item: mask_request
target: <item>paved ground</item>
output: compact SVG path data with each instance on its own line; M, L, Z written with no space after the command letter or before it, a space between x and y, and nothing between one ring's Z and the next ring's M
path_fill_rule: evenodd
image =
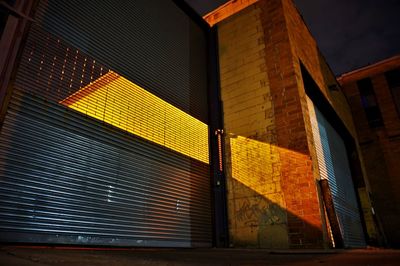
M3 266L34 266L55 265L59 266L70 265L104 265L111 266L116 265L120 266L129 265L333 265L337 266L354 265L400 265L400 250L352 250L330 251L326 252L318 251L282 251L260 250L236 249L82 249L63 247L30 247L0 246L0 265Z

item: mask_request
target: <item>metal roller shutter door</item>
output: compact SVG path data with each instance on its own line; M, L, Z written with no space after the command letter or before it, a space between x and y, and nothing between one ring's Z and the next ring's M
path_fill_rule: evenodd
M208 144L205 34L191 19L170 1L124 1L124 6L117 6L114 1L54 1L40 1L20 62L12 97L0 135L0 240L11 242L181 247L210 246L212 237ZM164 23L156 23L157 18Z
M308 97L308 103L315 145L318 158L319 171L321 178L328 179L329 186L333 197L333 201L341 228L345 247L363 247L366 245L364 236L355 192L345 145L343 140L332 126L312 102Z

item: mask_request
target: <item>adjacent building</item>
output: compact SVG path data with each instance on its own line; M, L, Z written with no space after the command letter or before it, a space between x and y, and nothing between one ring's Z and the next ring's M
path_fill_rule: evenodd
M399 163L400 155L400 56L393 57L341 75L338 79L351 107L352 113L355 118L355 124L367 175L370 189L370 195L378 224L389 246L399 247L400 232L399 228L400 220L400 167Z

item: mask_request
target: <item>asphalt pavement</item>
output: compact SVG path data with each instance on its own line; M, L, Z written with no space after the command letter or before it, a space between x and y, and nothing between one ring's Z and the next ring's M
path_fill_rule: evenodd
M0 246L0 266L42 266L55 265L59 266L74 265L86 265L90 266L95 265L119 266L132 265L333 265L337 266L354 265L400 265L400 250L380 249L345 250L275 250L253 249L148 249L126 248L89 248L67 247L25 246Z

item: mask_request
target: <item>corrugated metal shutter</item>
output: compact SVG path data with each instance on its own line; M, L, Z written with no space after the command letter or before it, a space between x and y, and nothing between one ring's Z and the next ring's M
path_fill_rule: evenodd
M104 64L128 79L133 79L137 84L170 103L204 122L208 120L207 105L207 95L203 92L207 82L205 65L207 57L205 53L206 46L204 33L183 11L176 7L172 1L146 0L124 1L98 1L94 0L84 1L75 0L67 1L54 1L43 1L37 13L36 19L40 21L41 27L47 32L54 36L62 36L63 40Z
M206 51L204 32L171 1L63 1L40 1L22 56L11 101L0 136L0 240L16 242L184 247L211 246L212 232L208 151ZM190 140L198 137L196 143Z
M308 99L308 104L315 145L318 158L319 169L321 178L328 179L329 186L333 196L333 200L335 208L342 231L345 247L362 247L366 245L364 236L355 192L350 169L349 162L344 141L309 98Z

